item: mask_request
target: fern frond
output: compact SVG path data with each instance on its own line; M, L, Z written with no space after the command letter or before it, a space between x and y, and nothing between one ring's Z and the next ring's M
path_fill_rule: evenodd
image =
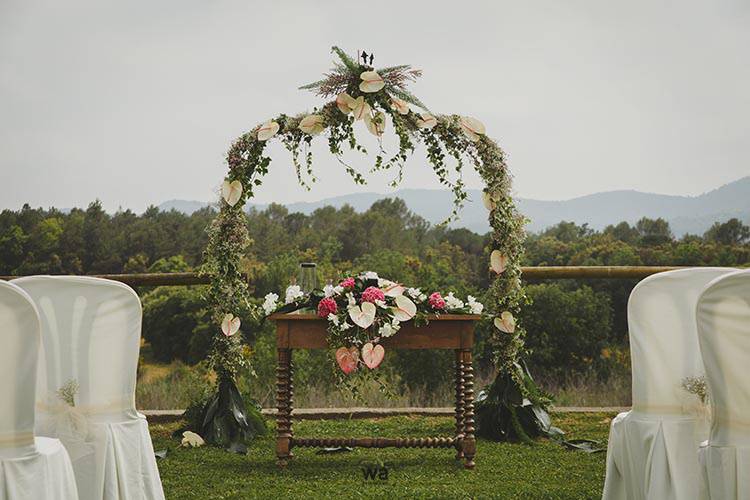
M338 46L333 46L331 51L336 54L347 69L352 72L356 72L360 69L358 63L342 50Z
M399 98L424 110L429 112L429 110L423 102L418 98L411 93L407 91L401 89L395 88L391 88L387 89L387 92Z
M298 89L301 90L310 90L317 89L327 81L324 79L315 82L304 85L299 87Z

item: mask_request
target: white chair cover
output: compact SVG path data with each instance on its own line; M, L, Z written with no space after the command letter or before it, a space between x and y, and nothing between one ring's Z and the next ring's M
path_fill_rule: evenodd
M696 313L698 334L706 372L706 379L711 402L711 427L707 445L700 449L700 458L709 498L725 500L750 499L750 271L741 271L713 281L699 298Z
M32 301L24 291L12 284L0 280L0 378L0 500L44 499L55 500L74 500L78 498L73 470L66 450L57 439L38 437L34 435L36 373L40 340L40 324L38 314Z
M632 369L632 410L618 415L611 423L607 456L607 468L603 495L604 499L649 499L660 500L697 498L699 493L699 466L696 452L708 433L707 415L698 397L690 394L681 387L684 378L702 376L704 372L698 344L694 312L699 294L710 281L735 270L726 268L693 268L660 273L646 278L633 289L628 302L628 321Z
M13 280L16 284L28 292L36 304L42 321L42 345L37 392L38 415L36 426L38 434L60 438L70 453L81 500L148 500L164 498L161 483L146 419L135 408L135 390L141 331L141 307L138 295L129 287L119 282L87 277L53 276L35 276ZM76 384L75 407L63 404L54 395L61 389Z

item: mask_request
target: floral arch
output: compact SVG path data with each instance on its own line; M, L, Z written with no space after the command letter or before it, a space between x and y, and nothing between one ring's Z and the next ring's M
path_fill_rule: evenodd
M486 317L494 323L492 343L498 376L489 393L494 402L489 404L484 420L480 401L479 416L480 432L502 439L527 437L539 434L538 425L519 413L525 400L534 402L543 410L547 401L537 391L520 362L523 346L523 329L514 320L525 297L520 281L525 219L518 212L511 197L511 179L502 149L485 132L485 127L477 119L456 115L434 114L408 90L408 85L422 73L407 64L376 69L363 57L353 58L334 46L332 52L339 58L322 80L302 87L328 100L311 112L294 115L281 114L257 126L237 139L227 153L228 173L223 183L219 212L209 228L209 239L202 271L211 278L208 296L217 326L209 361L217 375L217 393L203 410L201 431L207 440L222 444L241 442L248 425L242 400L234 382L237 371L249 363L242 353L239 316L246 314L260 315L259 308L248 301L248 287L240 264L249 243L243 207L261 184L272 160L263 153L268 141L279 140L291 153L298 180L304 187L313 179L311 142L322 136L327 137L329 150L357 183L364 183L364 177L342 159L344 149L367 153L355 136L354 123L363 120L369 132L380 139L390 129L398 136L399 150L389 157L381 146L372 170L395 170L394 186L401 180L405 160L414 152L416 143L424 143L429 163L442 184L454 193L453 219L467 198L460 175L467 162L474 166L484 181L483 200L492 230L491 247L488 251L488 272L494 276L486 304Z

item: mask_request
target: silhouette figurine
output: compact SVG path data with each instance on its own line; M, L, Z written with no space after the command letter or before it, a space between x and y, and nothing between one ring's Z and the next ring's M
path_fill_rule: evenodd
M371 53L369 57L369 62L371 66L372 66L374 58L374 54Z
M364 64L368 64L367 63L368 54L364 51L363 51L361 56Z

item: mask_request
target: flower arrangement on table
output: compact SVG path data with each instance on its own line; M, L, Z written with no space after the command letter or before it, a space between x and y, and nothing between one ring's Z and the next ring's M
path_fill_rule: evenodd
M306 295L298 285L291 285L286 289L284 303L280 304L278 295L274 293L267 294L262 306L266 315L281 312L285 313L311 308L320 318L327 319L328 345L335 348L335 359L342 372L347 375L357 370L362 366L372 370L378 367L384 359L385 349L381 343L384 339L397 335L403 322L413 321L418 325L427 323L430 316L447 313L454 314L481 314L485 306L469 295L466 301L459 299L451 292L444 297L439 292L425 293L417 288L408 288L403 285L380 277L374 272L366 272L356 276L344 278L338 285L328 285L322 290L316 290Z

